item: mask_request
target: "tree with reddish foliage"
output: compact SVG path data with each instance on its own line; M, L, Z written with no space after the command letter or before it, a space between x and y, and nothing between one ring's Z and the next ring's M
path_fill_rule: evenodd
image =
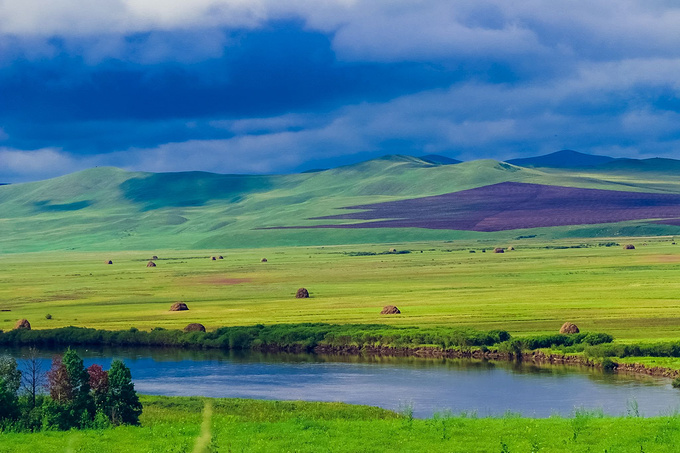
M71 383L67 369L62 360L61 356L54 356L51 369L47 373L48 388L52 400L58 403L66 403L72 401L73 397L73 387Z
M106 412L106 410L108 399L109 385L108 372L104 370L101 365L93 364L87 370L89 377L89 384L94 401L96 410Z

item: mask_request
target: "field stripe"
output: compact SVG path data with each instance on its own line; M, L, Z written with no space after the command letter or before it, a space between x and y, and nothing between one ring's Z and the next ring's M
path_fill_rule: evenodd
M201 426L201 431L197 439L192 453L203 453L208 452L208 448L211 440L211 430L212 408L212 402L207 398L204 408L203 413L203 418Z

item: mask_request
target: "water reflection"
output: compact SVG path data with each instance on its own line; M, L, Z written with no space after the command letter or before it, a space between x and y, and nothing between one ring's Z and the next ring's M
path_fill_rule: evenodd
M242 352L213 350L153 349L139 348L76 348L87 366L96 362L107 368L113 358L123 359L130 368L138 391L149 394L182 395L323 401L338 401L379 406L394 410L411 404L417 417L431 416L435 411L473 412L479 415L501 415L510 410L528 416L546 417L554 414L571 415L576 408L601 409L607 414L624 415L630 401L636 401L642 414L650 416L673 412L680 407L680 393L671 387L668 380L646 376L619 375L586 368L465 360L398 357L330 356L326 355ZM53 355L63 350L42 350L40 355L47 369ZM19 359L27 354L27 349L13 349L4 351Z

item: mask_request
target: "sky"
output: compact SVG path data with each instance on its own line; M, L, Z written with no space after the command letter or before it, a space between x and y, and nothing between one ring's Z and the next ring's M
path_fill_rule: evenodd
M463 160L490 158L501 160L549 153L562 149L621 157L680 157L680 2L658 0L510 1L504 0L149 0L0 0L0 182L18 182L48 178L95 166L110 165L132 170L155 171L203 170L224 173L285 173L340 165L389 154L440 154Z

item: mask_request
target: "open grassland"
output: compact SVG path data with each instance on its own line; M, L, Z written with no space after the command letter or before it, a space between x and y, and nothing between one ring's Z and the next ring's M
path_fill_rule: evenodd
M577 412L573 418L524 419L510 415L502 418L477 418L473 416L439 416L424 420L414 419L406 413L398 414L377 408L334 403L287 402L176 397L143 397L144 410L140 427L119 427L110 429L24 434L0 433L0 452L36 452L40 451L105 452L261 452L284 451L309 452L371 452L376 451L431 452L436 451L459 452L609 452L675 452L680 441L680 416L649 418L627 417L607 417Z
M556 332L564 321L573 321L584 331L611 333L618 342L645 340L677 340L680 329L680 245L671 245L671 238L618 240L621 244L633 242L637 250L623 250L621 246L598 246L599 240L590 240L586 248L544 248L574 246L581 242L539 243L527 238L509 243L413 243L394 246L405 254L382 254L388 247L375 245L215 251L162 251L101 253L63 252L0 255L0 310L0 329L9 330L19 318L27 318L35 329L76 326L114 330L121 329L182 328L191 322L200 322L210 330L220 326L312 322L347 323L385 323L407 326L437 326L472 327L483 330L504 329L517 336ZM380 316L381 307L392 303L402 309L402 315ZM189 311L169 312L170 305L177 300L188 303ZM310 299L294 299L297 288L309 288ZM493 247L514 245L516 250L500 254L492 253ZM159 255L156 268L145 267L152 255ZM223 254L224 260L211 261L209 256Z

